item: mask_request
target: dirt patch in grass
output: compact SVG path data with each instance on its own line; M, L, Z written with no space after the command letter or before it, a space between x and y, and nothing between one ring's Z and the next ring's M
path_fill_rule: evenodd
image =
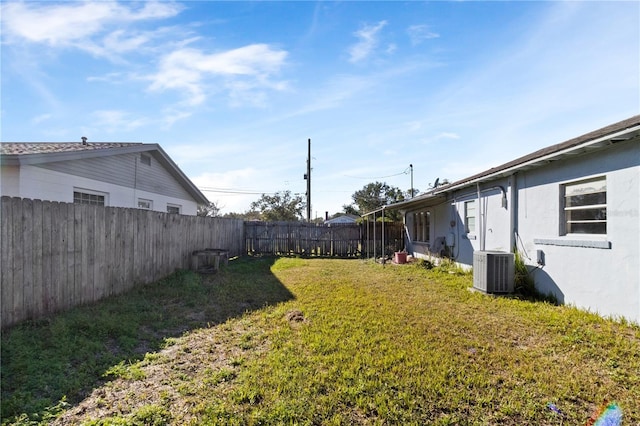
M138 411L148 406L165 407L176 424L185 424L197 419L197 411L193 409L200 403L194 396L206 393L208 387L219 387L236 377L248 350L254 357L267 350L266 341L259 339L249 323L244 322L227 327L222 326L219 333L214 329L201 329L175 339L165 348L148 356L136 365L129 365L124 368L141 370L141 375L137 378L132 378L126 373L95 390L79 404L62 414L52 425L65 425L82 424L96 419L133 418ZM244 349L247 335L254 335L254 343L250 349Z

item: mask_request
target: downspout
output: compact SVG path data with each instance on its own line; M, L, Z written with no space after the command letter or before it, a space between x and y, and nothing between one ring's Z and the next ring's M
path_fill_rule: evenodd
M515 252L517 251L516 243L517 223L517 174L513 173L510 178L510 191L511 189L509 205L510 211L510 249Z
M478 234L480 245L480 251L484 251L485 249L484 233L483 226L483 215L481 203L481 195L480 184L478 181L477 185L478 213Z

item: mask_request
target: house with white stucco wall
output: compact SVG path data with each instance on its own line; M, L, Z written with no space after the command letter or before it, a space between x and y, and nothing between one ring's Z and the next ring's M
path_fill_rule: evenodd
M0 195L51 201L85 203L116 207L135 208L188 215L197 215L197 206L209 204L207 199L158 144L138 143L88 143L84 137L80 143L14 143L4 142L0 144Z
M384 207L399 210L403 213L406 232L406 250L415 257L448 257L464 268L474 267L474 253L518 253L525 262L539 292L555 296L558 301L607 316L617 317L640 323L640 119L639 115L558 144L550 146L475 175L433 189L412 199Z

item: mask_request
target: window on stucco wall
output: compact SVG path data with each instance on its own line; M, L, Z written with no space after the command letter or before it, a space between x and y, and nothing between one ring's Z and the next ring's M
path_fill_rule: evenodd
M413 214L413 228L414 241L421 242L430 242L430 212L426 211L421 212L417 212Z
M563 210L564 222L564 228L561 233L566 234L606 234L607 216L606 177L599 177L599 178L574 182L562 185L563 196L564 200Z
M465 228L466 232L471 234L475 233L476 213L476 201L474 200L464 202L464 213L465 215L464 220Z
M73 196L73 202L77 204L84 204L104 206L106 205L106 193L96 192L98 191L80 190L74 189Z
M181 212L181 206L176 204L167 204L167 213L174 214L180 214Z
M139 198L138 201L138 208L148 210L152 210L153 206L153 201L151 200L143 199Z

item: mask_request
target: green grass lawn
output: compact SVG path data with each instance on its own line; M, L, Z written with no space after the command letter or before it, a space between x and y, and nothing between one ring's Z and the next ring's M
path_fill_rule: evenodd
M218 275L201 276L184 271L158 283L106 301L2 333L2 416L3 424L85 424L89 425L234 424L442 424L564 425L584 424L605 402L616 402L623 411L625 425L640 424L640 327L605 319L571 308L511 298L489 297L470 291L472 276L444 268L426 269L417 264L385 266L367 261L284 258L235 260ZM548 409L547 403L555 404L563 414Z

